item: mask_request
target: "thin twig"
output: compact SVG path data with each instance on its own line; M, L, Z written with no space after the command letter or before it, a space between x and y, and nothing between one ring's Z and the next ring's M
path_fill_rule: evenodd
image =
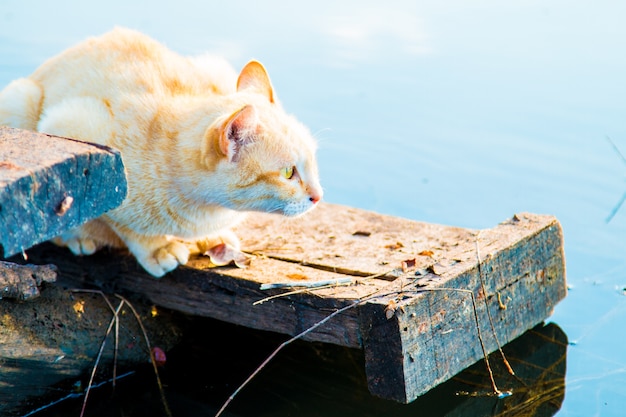
M114 391L116 384L117 367L117 363L119 346L119 320L115 320L115 326L114 349L113 372L112 383L112 387ZM108 298L103 291L99 290L85 289L73 289L69 291L81 293L91 293L100 295L106 303L114 316L117 317L116 310Z
M115 343L114 354L113 367L112 388L114 392L116 386L117 372L118 351L119 341L119 326L120 322L119 317L119 315L115 321L115 339L114 337Z
M604 137L606 138L606 139L621 159L624 164L626 165L626 158L621 152L617 146L608 135Z
M466 293L470 294L471 298L475 322L478 336L480 344L483 354L485 364L487 369L494 394L498 396L502 396L502 391L499 390L496 384L495 380L490 364L489 360L488 353L485 346L479 322L479 318L477 310L476 301L473 291L465 289L447 288L424 288L417 291L454 291L459 292Z
M339 309L329 315L309 328L279 345L226 400L214 417L219 417L239 393L262 371L273 358L285 347L323 325L336 316L367 301L377 298L387 297L394 294L411 293L419 293L429 291L455 291L465 293L470 295L475 324L476 324L477 334L482 351L487 370L490 378L494 395L500 398L510 395L510 391L503 392L498 389L489 361L488 354L484 342L480 326L475 296L473 291L465 289L447 288L421 288L410 291L404 291L404 286L399 291L395 291L380 293L386 288L380 288L371 293L356 300L350 304ZM313 288L305 288L288 292L265 298L254 303L253 305L257 305L272 299L334 286L332 285ZM365 277L354 281L357 282L374 278L389 274L393 270ZM492 322L492 329L495 337L495 329ZM503 354L504 361L508 366L508 362ZM500 347L499 341L497 346Z
M626 192L625 192L619 201L611 211L605 220L605 223L609 223L617 213L620 209L623 204L626 200Z
M274 357L285 347L323 325L336 316L367 301L377 298L387 297L391 295L412 292L419 293L427 291L455 291L469 294L471 298L474 317L478 336L487 370L489 374L494 394L500 397L504 395L497 387L491 368L481 332L475 297L473 291L464 289L446 288L420 288L413 291L404 291L404 290L379 293L385 288L380 288L369 294L356 300L350 304L342 308L337 310L304 331L284 342L275 349L251 374L228 398L215 415L214 417L219 417L239 393L261 372ZM376 274L366 278L373 278L384 274Z
M313 290L309 288L302 288L300 289L286 292L273 295L256 301L251 304L254 306L259 305L271 300L275 299L289 296L304 293ZM323 287L319 287L313 289L317 290L331 288L331 286L327 286Z
M285 288L294 288L298 287L307 288L314 288L326 286L335 286L341 284L349 284L354 282L354 278L339 278L337 279L314 281L291 282L269 283L265 283L260 285L260 290L276 289Z
M113 313L114 315L108 327L92 372L88 387L86 391L80 416L83 417L86 406L90 388L101 356L105 345L106 339L110 333L113 326L115 323L115 340L114 365L112 383L113 388L115 388L119 333L119 312L125 303L132 312L136 320L142 331L147 348L155 374L163 405L167 416L172 417L172 414L166 399L162 383L160 379L156 362L150 341L140 316L131 303L123 296L115 294L116 297L121 300L120 304L116 310L103 292L99 290L81 289L73 289L72 292L77 292L92 293L101 295Z
M26 414L25 414L20 417L29 417L56 405L62 402L70 399L79 398L84 395L84 392L80 393L71 393L61 398L55 400L34 410L32 410ZM111 379L91 385L92 390L100 387L109 383L112 383L112 379ZM118 380L135 374L135 371L130 371L118 376L117 377Z
M343 283L339 284L333 283L323 286L307 287L287 292L277 294L255 301L252 305L258 305L274 299L285 297L298 294L311 292L317 290L327 289L332 288L339 286L345 286L355 284L359 284L365 281L377 278L388 275L394 271L393 269L380 273L375 274L364 277L354 277Z
M320 290L334 288L340 286L344 286L352 284L352 281L347 283L339 284L329 284L322 286L314 287L310 288L308 287L302 288L295 290L277 294L253 302L253 306L259 305L271 300L275 299L303 293L311 292L315 290Z
M119 312L124 305L124 301L121 301L117 308L114 310L114 314L110 322L104 337L101 344L94 366L93 366L91 375L86 389L80 414L80 417L84 416L89 395L93 382L97 368L105 347L107 339L112 329L115 322L117 322ZM109 301L107 299L107 304L111 305Z
M215 417L219 417L232 401L239 393L263 368L285 347L321 326L336 316L354 307L364 300L359 299L348 305L342 308L337 310L312 326L299 334L284 342L276 348L246 380L233 392L215 415Z
M616 205L611 211L605 220L605 223L609 223L612 219L617 213L623 204L626 200L626 191ZM614 150L618 155L624 164L626 165L626 157L622 153L617 146L611 139L608 135L605 137Z
M475 240L475 248L477 260L477 267L478 271L479 279L484 297L484 301L486 310L492 333L498 349L501 355L503 361L508 371L511 375L515 375L515 373L507 359L502 349L500 342L499 342L489 307L486 287L484 281L481 264L482 262L480 254L479 246L478 241L480 235L480 231Z
M376 290L367 295L360 298L348 305L337 310L307 329L278 346L255 370L229 397L215 415L215 417L219 417L238 394L253 379L283 348L306 335L324 324L336 316L364 302L382 296L380 295L374 295L382 290L377 288ZM371 279L380 276L385 275L385 273L371 275L362 279Z
M163 406L164 406L165 412L168 417L172 417L172 414L165 396L165 392L159 374L155 356L146 330L143 324L143 322L139 314L126 298L116 293L115 296L125 302L132 312L140 327L144 337L150 357L153 368L157 382Z

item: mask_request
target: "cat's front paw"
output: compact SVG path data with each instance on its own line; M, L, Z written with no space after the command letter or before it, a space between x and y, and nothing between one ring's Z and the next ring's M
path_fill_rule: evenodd
M55 245L67 247L73 254L78 256L83 255L91 255L95 253L98 247L95 241L89 237L71 236L62 235L51 240Z
M232 230L224 230L219 233L221 234L206 237L193 242L191 248L193 254L205 254L212 249L220 245L225 244L236 250L240 250L241 246L239 239Z
M145 270L156 278L160 278L167 273L175 269L180 265L186 264L189 258L190 252L186 245L181 242L173 241L158 249L148 256L141 258L137 257L138 261Z

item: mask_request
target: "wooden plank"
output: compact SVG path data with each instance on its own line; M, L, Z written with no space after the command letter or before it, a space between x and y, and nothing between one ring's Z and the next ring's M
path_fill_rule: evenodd
M518 215L519 220L505 223L494 229L483 231L479 237L479 248L484 257L479 271L477 263L461 262L446 268L437 269L437 274L429 273L411 282L397 283L400 296L396 313L390 318L385 314L391 296L371 301L362 306L360 314L366 360L366 367L371 393L401 402L409 402L483 357L470 294L455 289L469 290L475 295L478 318L484 344L488 352L497 350L497 343L491 330L487 307L491 315L498 341L502 344L507 343L550 315L553 308L566 294L564 262L561 228L554 218L531 215Z
M224 268L209 268L210 262L205 258L193 258L188 265L179 268L158 280L144 272L133 258L121 252L100 252L88 257L74 257L65 249L49 244L43 244L28 251L29 262L44 263L55 263L64 279L71 280L76 287L89 287L95 285L109 292L118 291L141 294L157 305L197 316L210 317L248 327L294 335L315 324L336 309L345 306L359 296L361 289L341 287L293 297L278 299L258 305L252 303L282 291L263 291L259 288L264 276L268 277L267 281L287 280L297 274L305 274L312 279L322 280L342 278L346 275L312 269L297 264L265 258L256 259L248 269ZM361 344L356 309L347 313L320 330L309 335L306 339L359 348ZM373 281L363 288L379 288L381 284ZM332 297L333 293L341 295L340 290L349 297ZM13 261L20 262L19 257L13 257Z
M371 300L359 307L360 337L364 339L368 379L372 394L402 402L410 402L439 383L444 381L483 357L475 325L471 295L454 289L470 290L474 293L486 349L491 352L497 349L497 343L490 329L485 303L483 284L499 343L507 343L546 318L554 307L566 294L562 231L555 217L529 214L520 214L492 229L478 231L423 223L329 205L324 205L311 216L316 218L307 222L306 229L293 225L285 227L279 218L264 216L260 222L255 218L242 228L243 236L252 236L245 241L247 247L253 247L267 255L308 265L320 266L364 276L388 272L387 276L397 276L402 262L414 258L416 271L432 271L417 277L413 274L405 274L384 289L392 295ZM397 313L388 319L390 301L397 304ZM258 234L246 227L256 227L257 221L266 233ZM502 309L497 297L507 307ZM482 262L479 275L479 255Z
M375 274L388 274L389 280L396 277L402 261L425 251L433 251L432 258L450 257L456 249L467 250L467 242L473 242L475 231L461 228L419 222L331 204L323 204L303 219L292 219L264 214L256 214L237 229L245 247L250 250L262 252L264 255L359 276L367 276ZM430 266L431 256L417 256L417 268Z
M119 205L126 196L126 181L121 157L118 152L106 147L44 134L0 126L0 245L5 256L10 256L86 222Z
M565 296L565 278L561 228L553 216L522 214L491 229L478 231L412 221L330 204L323 204L307 216L291 221L269 215L253 215L237 230L246 249L262 254L246 269L209 267L207 258L196 258L158 281L143 272L134 259L119 252L103 252L90 257L76 258L63 249L44 245L28 252L31 262L56 264L62 276L74 280L77 286L97 285L110 291L129 291L142 294L156 304L195 315L211 317L249 327L296 335L337 310L378 291L379 296L343 313L308 335L307 339L364 349L369 388L376 395L401 402L408 402L482 358L469 293L449 289L469 290L475 295L479 320L487 350L492 351L497 347L490 333L485 300L491 312L499 342L505 344L543 320L558 301ZM256 301L285 290L262 291L259 286L264 283L334 280L347 277L354 278L354 285L307 292L254 305ZM411 260L416 264L403 271L402 262ZM391 315L389 307L392 300L398 308ZM507 308L500 310L498 295ZM383 275L373 279L362 278L375 274Z

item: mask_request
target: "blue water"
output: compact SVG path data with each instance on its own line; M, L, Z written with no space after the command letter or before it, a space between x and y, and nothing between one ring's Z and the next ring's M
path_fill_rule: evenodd
M568 335L566 395L558 416L623 416L626 398L626 204L607 224L606 219L626 191L626 165L608 142L608 136L626 155L626 3L617 1L574 2L565 0L510 2L492 0L367 2L361 1L338 2L323 0L301 4L294 2L125 1L111 0L104 2L3 0L0 6L0 85L31 72L46 58L83 39L119 25L140 29L183 54L196 54L208 51L223 54L238 68L251 58L260 59L267 67L282 104L310 127L320 142L319 161L326 200L417 220L475 228L489 228L520 211L555 214L563 225L570 292L551 317Z

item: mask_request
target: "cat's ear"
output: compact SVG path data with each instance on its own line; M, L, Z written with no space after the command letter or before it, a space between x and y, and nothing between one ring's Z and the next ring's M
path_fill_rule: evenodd
M271 103L274 103L273 90L268 74L263 65L260 62L252 60L242 69L237 82L237 91L248 90L248 89L266 96Z
M251 105L247 105L232 114L223 125L220 134L219 141L219 145L222 152L227 157L230 162L238 162L241 150L245 145L254 141L257 127L257 116L255 108Z

